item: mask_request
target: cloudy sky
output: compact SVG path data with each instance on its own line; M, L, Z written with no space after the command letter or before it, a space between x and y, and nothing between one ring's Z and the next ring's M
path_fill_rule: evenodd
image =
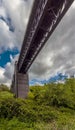
M54 32L47 42L46 44L38 56L35 61L32 65L29 71L29 78L30 80L34 79L38 79L42 80L50 78L52 76L57 74L58 73L74 74L75 72L75 1L73 4ZM12 77L14 70L14 63L18 58L21 47L23 40L25 32L27 25L28 20L31 10L33 2L33 0L0 0L0 83L6 83L4 84L10 85Z

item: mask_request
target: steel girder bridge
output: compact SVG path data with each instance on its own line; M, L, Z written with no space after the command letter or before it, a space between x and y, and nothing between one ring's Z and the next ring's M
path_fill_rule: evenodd
M15 93L16 97L20 97L24 98L26 97L29 90L28 83L28 77L27 73L31 65L35 59L48 39L52 34L55 29L65 14L73 2L75 0L34 0L33 6L29 20L26 32L24 38L20 54L18 61L18 62L15 63L15 69L12 84L11 90Z

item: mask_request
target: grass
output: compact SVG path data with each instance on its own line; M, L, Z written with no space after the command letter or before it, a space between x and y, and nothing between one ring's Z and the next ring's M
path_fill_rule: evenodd
M69 116L71 117L65 117L66 115L63 117L63 122L62 120L62 116L61 119L56 121L56 120L53 121L48 123L42 122L37 122L29 125L28 123L21 122L16 118L14 116L14 118L10 120L6 119L0 119L0 130L75 130L75 117L73 116L74 117Z
M31 87L27 99L18 99L14 98L14 96L10 91L5 88L5 86L1 87L0 92L0 130L75 130L75 79L71 79L67 81L66 80L65 84L48 84L44 86L35 86Z

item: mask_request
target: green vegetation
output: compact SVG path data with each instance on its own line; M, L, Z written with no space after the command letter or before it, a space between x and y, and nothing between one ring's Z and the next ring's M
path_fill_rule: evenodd
M42 86L34 86L30 87L30 91L28 95L27 99L18 99L14 98L14 96L6 86L2 85L0 87L0 130L75 130L75 79L68 79L70 80L66 80L65 84L49 84Z

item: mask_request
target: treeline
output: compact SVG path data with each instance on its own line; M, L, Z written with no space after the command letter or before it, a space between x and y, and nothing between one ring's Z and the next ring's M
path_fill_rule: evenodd
M0 128L2 130L22 130L20 129L27 130L40 130L44 129L53 130L68 130L75 130L75 91L75 79L69 79L63 84L59 83L57 84L51 83L53 84L46 84L43 86L34 86L30 87L30 90L27 99L18 99L14 98L14 96L6 86L2 85L0 87L0 123L1 121Z

